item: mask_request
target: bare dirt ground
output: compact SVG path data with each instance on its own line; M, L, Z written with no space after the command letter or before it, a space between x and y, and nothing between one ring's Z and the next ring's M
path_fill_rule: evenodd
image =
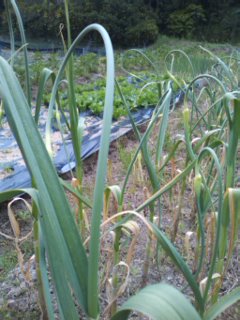
M17 260L14 241L0 235L0 319L40 319L40 312L37 301L36 278L34 264L33 258L28 270L32 277L28 282L22 275L19 267L14 268ZM153 239L151 248L152 254L146 262L146 244L148 240L148 233L143 224L136 220L135 230L139 231L134 248L129 257L130 274L126 282L126 288L124 292L118 299L118 304L122 303L126 298L134 294L145 284L158 283L162 281L170 283L179 288L185 287L186 282L162 250L156 251L156 243ZM131 158L138 145L133 132L111 144L109 155L108 185L121 185ZM101 319L110 319L109 312L105 309L109 302L111 289L107 284L107 280L111 277L113 256L112 249L112 233L106 233L102 240L100 277L101 281L101 304L103 311ZM146 199L146 193L151 191L146 169L140 159L134 170L128 185L125 200L125 209L134 209ZM195 225L194 212L194 197L190 181L184 196L184 205L182 210L175 243L181 252L184 245L184 238L187 231L194 229ZM170 237L176 217L180 185L176 185L174 194L163 196L161 201L162 209L162 228ZM238 242L236 251L227 274L222 293L226 294L234 287L240 284L240 270L238 254L240 247ZM86 194L91 197L94 186L97 158L97 153L84 161L83 165L84 171L83 187ZM22 202L18 202L15 206L16 211L20 212L18 216L22 236L27 235L32 228L32 219L24 213L26 210ZM14 236L7 214L7 203L0 206L0 231L10 236ZM240 320L240 304L238 303L223 314L218 319ZM183 167L180 151L180 158L174 161L163 178L163 183ZM121 246L121 260L126 262L131 237L126 234L122 237ZM21 249L25 256L25 261L29 260L33 253L32 236L26 242L21 245ZM119 274L123 283L126 278L126 267L119 268ZM110 216L116 213L113 202L109 211ZM148 319L140 315L134 314L131 319ZM190 253L190 264L194 257L194 245ZM148 274L143 276L143 270L149 264ZM68 194L71 205L75 205L74 198ZM171 134L179 133L180 128L176 127ZM191 294L188 289L184 292L191 298ZM146 209L144 214L147 218L150 214ZM151 141L154 148L154 135ZM8 261L5 256L11 253ZM173 120L177 122L178 113ZM69 180L70 176L66 174L65 178ZM12 267L13 271L5 272ZM90 224L90 212L88 218ZM52 291L54 297L54 289Z

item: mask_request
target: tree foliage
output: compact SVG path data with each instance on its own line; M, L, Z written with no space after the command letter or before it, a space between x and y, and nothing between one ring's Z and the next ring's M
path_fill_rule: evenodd
M204 11L201 5L193 4L189 4L187 7L174 11L169 15L167 31L174 36L191 38L195 37L196 34L199 34L200 30L200 25L201 27L204 22L206 22L206 16Z
M124 0L120 1L116 0L69 0L70 4L70 12L72 31L72 35L75 37L82 28L91 23L97 22L102 24L108 31L115 46L122 47L131 46L141 46L148 45L156 40L158 33L187 38L215 41L239 41L240 27L240 6L239 1L235 0L223 1L219 0L215 1L211 0L197 0L193 1L187 0ZM32 0L18 0L25 25L27 35L42 38L55 38L59 33L59 26L65 24L64 9L62 0L46 0L42 1ZM7 31L6 22L4 18L4 10L1 6L0 15L0 19L1 29Z

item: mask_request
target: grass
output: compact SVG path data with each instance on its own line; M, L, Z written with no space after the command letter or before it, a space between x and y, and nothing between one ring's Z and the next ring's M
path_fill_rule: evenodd
M23 312L25 313L19 312L9 311L9 309L6 305L6 308L1 308L0 311L0 318L7 320L16 319L23 319L23 317L27 320L38 320L40 315L38 311L27 312Z
M6 251L0 255L0 271L1 269L0 276L0 280L1 282L4 281L9 272L15 267L18 261L16 252L13 247L10 250L9 246L2 244L2 245ZM9 248L8 249L8 250L5 249Z
M133 156L135 152L136 151L132 150L130 151L126 150L127 143L126 139L120 139L122 140L118 143L117 148L119 152L119 154L120 160L123 166L123 173L125 176L125 172L126 173L130 163L131 163Z

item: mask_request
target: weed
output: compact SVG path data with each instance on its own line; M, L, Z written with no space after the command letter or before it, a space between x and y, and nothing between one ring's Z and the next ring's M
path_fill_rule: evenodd
M120 160L123 166L123 171L125 174L132 160L133 156L135 152L134 150L129 151L127 150L126 149L126 145L123 138L119 143L118 141L117 147L119 154Z
M0 281L4 281L4 280L8 274L16 265L18 261L16 251L13 249L9 249L9 250L0 255Z
M27 221L32 220L32 216L30 212L26 210L18 210L16 214L19 219L23 221Z

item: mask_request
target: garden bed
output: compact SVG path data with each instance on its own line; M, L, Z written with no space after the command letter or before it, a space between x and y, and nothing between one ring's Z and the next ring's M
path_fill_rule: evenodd
M2 260L4 264L0 270L1 279L0 292L2 297L0 305L0 319L39 319L39 309L37 299L36 278L33 258L30 265L32 278L29 282L23 279L19 266L8 274L4 270L14 265L13 261L8 262L7 253L11 252L12 260L16 261L16 253L14 253L14 243L0 236ZM163 281L172 284L178 288L183 288L186 284L184 279L173 265L168 257L160 250L157 264L155 252L156 246L155 240L152 245L153 255L149 261L149 271L147 277L143 277L146 253L147 231L144 225L137 221L140 232L137 239L130 266L130 273L125 291L118 299L119 305L130 296L136 293L142 285L158 283ZM135 135L131 132L111 144L109 155L109 165L107 183L109 185L121 184L129 164L138 144ZM127 190L126 206L130 209L136 208L146 196L146 191L142 186L148 186L146 168L140 162L130 180ZM185 193L180 225L175 243L181 252L184 245L184 238L187 231L191 230L194 223L193 214L194 202L193 191L190 184ZM102 294L101 305L103 311L107 305L109 297L107 291L107 273L112 264L111 245L111 236L107 235L102 241L101 256L101 266L100 270L102 274L101 281L105 280L104 285L101 290ZM163 210L162 227L166 234L171 235L174 222L174 214L176 207L172 205L178 197L179 186L176 186L172 201L167 194L162 200ZM240 248L238 244L223 285L222 294L226 294L235 287L239 285L240 272L238 252ZM83 187L86 194L91 197L96 173L97 153L83 161L84 175ZM20 212L18 218L21 226L22 236L27 234L32 228L32 220L29 215L22 216L21 212L27 213L23 203L19 202L14 205L16 212ZM11 226L7 216L6 205L1 205L0 223L2 227L0 231L12 236ZM239 319L240 307L239 303L217 318L221 320L225 319L234 320ZM181 109L172 114L171 126L171 138L180 133L178 125L181 116ZM28 245L22 247L25 254L25 262L33 254L31 236L27 241ZM124 236L122 240L122 260L125 261L130 238ZM184 155L180 153L174 170L182 169ZM193 259L195 252L194 243L189 253L189 262ZM74 209L76 203L74 197L68 193L69 200ZM108 313L101 315L101 319L108 320L110 315ZM136 314L130 319L148 319ZM155 132L150 141L152 145L155 138ZM149 213L147 209L143 214L148 218ZM168 171L171 176L173 168L169 167ZM185 292L191 298L188 288ZM65 179L70 179L69 175L65 174ZM114 204L112 208L111 214L114 214ZM144 131L144 125L141 130ZM124 280L124 271L122 275ZM57 308L55 304L57 316Z

